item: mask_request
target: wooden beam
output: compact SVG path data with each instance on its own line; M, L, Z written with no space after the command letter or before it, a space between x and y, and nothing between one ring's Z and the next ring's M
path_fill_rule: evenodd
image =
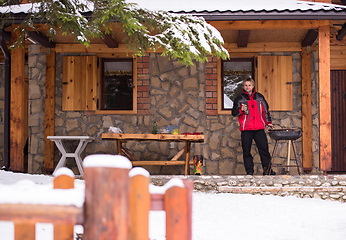
M269 29L315 29L321 26L329 26L329 20L264 20L262 21L210 21L208 22L219 30L248 30Z
M250 30L239 30L238 36L238 40L237 45L239 47L247 47L249 37L250 33Z
M301 50L301 43L299 42L269 42L265 43L248 43L246 48L238 48L238 47L237 43L225 43L224 46L230 53L241 53L239 52L245 53L270 52L274 52L278 51L283 52L300 52Z
M311 52L307 51L306 47L303 47L302 50L302 129L303 133L302 138L303 162L303 169L306 171L312 171L312 124L311 101Z
M111 34L104 34L103 42L110 48L117 48L119 47L119 43L113 38Z
M44 153L45 151L44 160L44 170L51 173L54 169L54 142L47 139L47 136L55 136L55 79L56 59L56 55L53 49L48 53L46 53L46 74L45 97L45 142Z
M40 32L33 31L29 31L28 33L29 37L43 46L49 48L55 48L55 42L49 40L49 38L44 35Z
M25 78L24 80L25 69L25 49L19 47L11 50L11 92L10 127L10 167L12 171L23 172L24 170L24 156L23 152L26 141L25 136L25 107L27 108L29 106L25 106L25 97L26 95L24 90ZM19 38L18 31L13 31L12 36L12 43L15 43Z
M318 30L316 29L310 29L307 33L305 37L302 42L302 47L311 46L317 38L318 36Z
M319 88L319 138L320 170L325 172L331 170L332 159L331 140L331 100L330 77L330 30L329 25L319 27Z

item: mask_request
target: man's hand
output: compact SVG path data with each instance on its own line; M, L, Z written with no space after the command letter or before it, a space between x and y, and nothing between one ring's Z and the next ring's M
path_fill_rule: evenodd
M246 104L242 104L241 109L242 112L245 112L247 109L247 105Z
M270 129L274 129L272 128L274 127L272 123L269 123L268 126Z

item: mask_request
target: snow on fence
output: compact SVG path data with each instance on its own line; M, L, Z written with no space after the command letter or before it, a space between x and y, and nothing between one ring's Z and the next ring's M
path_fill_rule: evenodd
M179 179L173 179L161 188L149 184L149 173L141 168L135 168L130 171L132 165L127 158L117 155L90 155L84 159L85 200L81 203L70 201L62 203L57 203L57 199L76 198L71 191L75 190L73 173L69 169L63 168L58 172L54 179L54 189L45 192L51 196L53 200L43 203L38 199L32 201L13 199L9 196L5 201L0 202L0 221L13 221L15 228L15 240L35 240L35 223L52 223L54 227L54 240L74 240L74 225L83 225L84 229L83 240L105 239L136 240L149 239L149 211L164 210L166 214L166 240L192 240L192 198L193 182ZM84 197L83 192L79 192L79 198Z

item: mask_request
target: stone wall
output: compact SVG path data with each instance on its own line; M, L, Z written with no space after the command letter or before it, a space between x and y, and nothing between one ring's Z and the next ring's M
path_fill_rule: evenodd
M28 64L29 70L29 101L28 122L29 140L28 173L43 173L44 161L44 139L45 97L45 85L46 63L46 53L41 51L41 45L30 45L29 48Z
M174 60L152 53L149 58L150 73L149 88L149 115L95 115L84 111L72 112L62 111L62 62L63 54L57 54L56 69L56 102L55 135L89 135L95 137L95 141L89 143L82 156L98 153L116 153L116 142L102 140L101 136L111 126L119 127L126 133L148 133L152 131L154 121L159 128L178 124L180 133L189 132L203 132L205 136L205 143L193 143L191 150L191 161L194 155L202 155L204 159L204 173L212 175L227 174L234 175L245 174L243 163L238 119L231 116L225 115L214 116L206 115L206 102L205 63L196 63L188 67ZM44 53L35 51L29 56L30 64L30 126L31 136L30 149L32 172L43 172L43 150L44 86L43 76L44 70ZM266 53L266 55L291 55L293 62L293 110L289 112L272 112L273 123L275 127L301 128L301 53ZM167 160L171 158L183 147L184 143L147 142L149 143L128 141L124 146L130 149L136 159L145 160ZM313 172L318 172L318 131L317 98L318 54L314 53L312 66L313 100L313 139L314 153ZM151 166L145 168L149 170L151 174L184 174L184 166ZM280 143L276 163L285 161L287 154L287 143ZM259 154L253 144L253 150L255 166L255 174L262 174ZM66 146L71 152L77 146L78 142ZM269 138L269 146L271 153L274 146L274 141ZM57 162L61 155L55 148L55 161ZM75 163L71 160L67 164L76 171ZM298 151L301 157L301 138L298 142Z

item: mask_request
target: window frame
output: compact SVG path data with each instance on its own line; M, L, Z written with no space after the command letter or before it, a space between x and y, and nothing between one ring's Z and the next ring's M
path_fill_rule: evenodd
M99 102L98 106L98 110L95 111L95 114L107 114L118 115L133 114L137 114L137 58L135 57L130 58L128 57L104 57L100 59L102 65L100 69L100 72L99 77L100 75L99 84L100 88L99 89L99 96L98 98ZM101 104L103 104L103 95L102 97L104 82L104 62L108 62L112 60L120 61L123 60L129 60L132 59L132 74L133 102L133 109L131 110L117 110L99 109L101 108Z
M235 57L232 57L228 60L226 60L218 59L217 64L217 101L218 105L217 110L219 115L231 115L232 113L232 109L224 109L223 100L224 102L224 91L223 86L224 88L223 79L223 62L240 62L245 60L253 62L252 63L252 77L255 81L256 83L256 65L255 67L256 60L256 56L239 56Z

